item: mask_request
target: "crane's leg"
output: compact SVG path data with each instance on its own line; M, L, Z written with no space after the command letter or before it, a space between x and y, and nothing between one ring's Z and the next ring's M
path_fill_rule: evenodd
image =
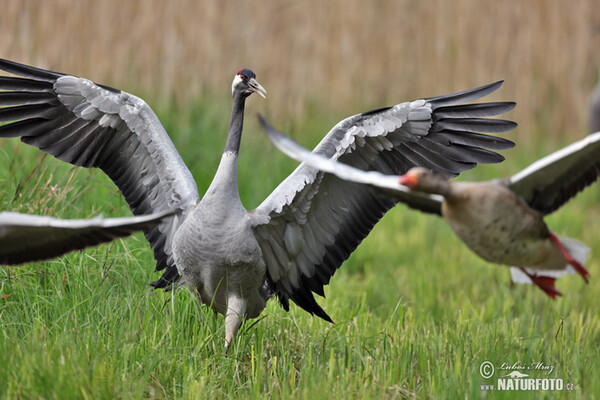
M228 301L228 308L225 319L225 326L226 330L225 339L225 353L227 353L229 346L232 342L235 334L241 325L243 318L244 318L246 305L244 300L238 296L234 294L230 294Z

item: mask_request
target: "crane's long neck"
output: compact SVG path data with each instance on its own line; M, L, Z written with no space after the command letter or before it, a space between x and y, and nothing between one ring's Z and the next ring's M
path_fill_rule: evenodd
M217 171L211 185L207 191L206 195L218 195L223 196L229 201L236 201L241 205L239 197L237 182L237 163L240 145L243 126L245 98L241 93L235 92L233 99L233 105L227 139L224 151Z
M228 133L226 145L224 151L224 155L228 152L234 153L237 158L239 151L243 126L245 102L245 98L241 93L236 91L233 97L233 104Z

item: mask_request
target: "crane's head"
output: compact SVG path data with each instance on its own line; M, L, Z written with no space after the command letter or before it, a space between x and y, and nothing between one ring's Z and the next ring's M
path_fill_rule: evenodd
M246 97L253 93L257 93L257 94L265 99L266 91L256 80L256 76L254 72L248 69L242 69L238 71L232 82L232 95L237 91L242 93Z

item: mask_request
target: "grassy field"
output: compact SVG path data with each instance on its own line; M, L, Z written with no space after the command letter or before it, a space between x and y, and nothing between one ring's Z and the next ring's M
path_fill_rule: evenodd
M222 352L224 319L198 304L188 291L164 293L151 290L147 283L157 278L151 250L141 235L44 263L0 268L0 398L68 399L168 399L242 398L427 399L600 398L600 319L598 309L600 257L600 185L594 185L546 220L557 233L584 241L593 249L587 266L593 276L588 286L578 277L563 278L557 283L564 296L553 302L536 288L510 285L508 270L480 261L457 240L442 220L399 207L389 212L333 278L321 303L336 322L333 326L294 307L286 314L274 300L259 319L245 323L227 357ZM494 166L481 166L463 175L464 179L479 180L512 174L532 161L586 134L586 99L597 79L600 60L600 8L595 0L554 1L486 0L380 0L368 4L360 0L261 1L259 6L243 1L79 0L5 0L0 15L0 57L79 75L128 91L149 100L196 179L201 192L207 188L220 160L229 118L231 77L240 67L251 67L268 93L267 100L249 99L239 172L240 194L247 208L256 207L297 164L275 151L259 128L254 113L259 112L306 146L313 146L333 124L348 115L421 96L433 96L505 79L505 84L490 100L515 100L519 106L506 117L517 121L520 127L506 136L518 142L517 148L503 153L508 161ZM73 168L13 140L0 140L0 209L75 218L130 215L129 209L112 183L100 172ZM494 384L503 363L538 363L555 367L549 376L573 385L570 391L497 392L481 391L481 384ZM483 379L479 367L487 360L497 368L493 379ZM529 371L532 378L544 377L544 371Z
M223 398L374 398L515 398L515 392L481 392L480 385L494 382L480 377L480 365L487 360L495 365L538 362L555 367L551 376L573 384L573 392L517 392L519 398L597 398L600 391L600 321L597 306L600 243L599 204L600 189L596 184L547 220L557 232L579 238L593 248L588 266L593 278L588 286L578 277L561 278L557 287L566 295L553 302L536 288L510 285L507 269L486 264L462 246L442 220L397 207L388 214L333 278L322 303L335 322L332 326L293 306L288 314L273 300L259 319L246 322L227 357L222 352L224 319L197 303L188 290L166 293L151 291L147 283L156 278L151 250L141 235L44 263L0 268L0 392L3 398L43 398L130 399L163 398L186 399ZM0 142L0 208L70 217L128 215L128 208L113 185L101 172L73 168L11 139ZM228 103L197 102L175 114L172 108L159 106L157 112L169 131L178 132L174 139L202 189L207 187L218 162L226 133ZM241 197L249 208L257 205L296 164L274 151L252 116L263 100L251 98L240 163ZM464 175L471 179L484 179L514 172L554 148L554 144L531 145L524 140L524 144L505 153L509 161L497 166L482 166ZM318 116L301 124L287 123L296 132L312 132L302 143L311 144L328 129L325 116ZM531 377L546 377L542 371L532 371Z

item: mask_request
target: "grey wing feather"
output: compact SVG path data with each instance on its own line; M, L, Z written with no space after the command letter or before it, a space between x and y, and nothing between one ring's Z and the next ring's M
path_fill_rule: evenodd
M560 207L584 188L597 180L600 173L600 131L589 135L583 139L575 142L533 163L518 173L509 178L507 185L533 208L543 214L549 214Z
M271 141L277 148L290 157L321 171L333 174L339 178L344 180L373 186L396 200L405 204L410 207L424 212L441 215L441 205L444 197L437 195L431 195L419 192L415 192L400 183L398 175L385 175L376 171L365 171L332 159L327 158L319 154L309 151L290 138L272 128L263 118L259 116L261 124Z
M68 220L49 217L8 212L0 212L0 264L7 265L12 265L43 260L59 256L71 251L111 241L117 238L128 236L135 232L142 230L147 230L155 226L164 218L174 214L179 211L175 209L144 216L105 219L99 218L90 219Z
M154 251L158 270L166 269L161 279L153 284L157 287L166 287L179 277L171 253L171 243L173 234L188 210L199 198L197 187L191 175L155 114L144 101L130 94L77 77L36 68L10 61L0 59L0 69L21 77L0 76L0 104L8 106L0 109L0 121L11 122L0 127L0 137L21 137L22 141L71 164L102 169L116 184L135 215L142 215L179 207L183 214L167 218L145 234Z
M315 300L312 293L323 294L323 287L341 264L367 235L380 218L396 204L396 200L370 186L346 181L303 163L287 177L257 209L256 214L267 215L266 222L255 226L255 232L267 265L268 276L283 306L287 309L290 299L302 308L327 320L331 320ZM501 102L464 105L460 103L477 99L496 90L501 82L454 94L412 101L352 116L339 122L312 151L317 154L368 171L375 171L388 175L401 175L414 166L426 167L449 178L480 163L502 162L503 156L491 151L513 147L514 142L479 132L495 133L512 129L517 125L510 121L483 118L508 111L515 106L513 102Z

